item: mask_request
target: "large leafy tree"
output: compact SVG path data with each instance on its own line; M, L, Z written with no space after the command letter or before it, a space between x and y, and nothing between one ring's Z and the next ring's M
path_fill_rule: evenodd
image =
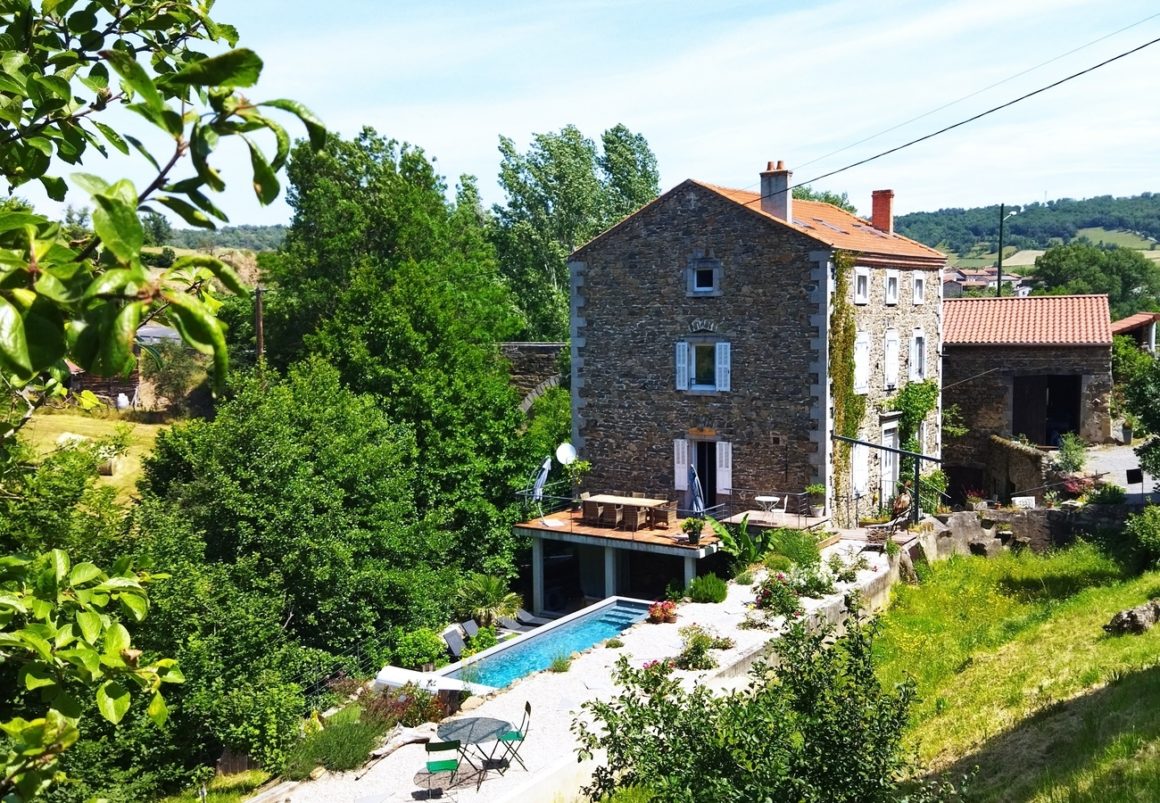
M1040 284L1040 291L1051 295L1107 293L1113 318L1121 318L1143 310L1156 309L1160 302L1160 266L1136 251L1114 246L1097 246L1083 241L1049 248L1035 263L1035 277Z
M847 192L838 192L827 190L816 190L809 185L801 185L794 188L792 192L795 199L828 203L853 214L857 214L857 207L849 200Z
M419 511L438 517L463 540L457 553L466 565L508 573L514 544L510 529L515 483L527 468L519 432L522 421L497 345L520 329L506 283L498 274L494 249L486 238L474 182L463 180L455 204L446 201L444 184L421 151L385 140L367 129L353 142L332 140L325 152L295 151L290 170L295 216L284 251L268 263L271 281L271 351L277 362L307 351L320 355L339 369L345 383L358 392L372 393L391 420L412 426L419 454L414 495ZM306 333L296 345L298 329Z
M568 317L568 293L567 256L577 247L658 195L659 177L656 159L644 137L619 124L608 130L601 137L602 151L571 124L558 131L534 135L529 151L521 153L510 138L500 137L501 164L499 180L508 200L493 209L496 219L494 237L503 273L519 291L519 303L526 320L526 338L566 340Z
M44 0L0 3L0 175L7 191L38 180L51 198L63 201L68 186L61 172L111 148L126 154L136 151L156 172L144 188L82 172L71 173L72 184L92 198L92 232L63 226L16 203L0 206L0 379L5 397L0 412L0 492L11 493L17 432L46 398L63 393L68 373L66 359L98 374L128 373L135 363L133 348L137 327L151 318L172 324L189 344L214 357L219 385L226 375L226 343L209 294L213 279L236 291L243 289L230 268L216 259L188 256L155 277L143 267L141 214L164 206L197 227L225 218L205 193L225 187L220 175L210 164L212 152L222 138L240 137L250 149L254 188L261 203L270 203L280 190L275 174L289 154L289 135L262 107L287 110L302 119L316 145L325 137L322 127L302 106L284 99L255 105L237 90L255 85L263 63L251 50L235 49L237 31L210 18L207 0ZM74 562L64 550L54 548L37 557L0 555L0 659L5 677L5 744L0 754L0 797L16 802L40 795L56 780L59 756L79 738L82 714L93 705L107 721L117 723L126 715L134 686L149 695L148 714L159 723L168 715L159 684L182 679L171 658L150 659L133 646L125 623L141 620L149 608L144 586L153 578L120 559L106 571L88 561ZM172 148L158 157L104 113L119 105L167 138ZM198 49L200 42L225 44L224 53L209 58ZM274 144L272 158L256 137L261 134Z

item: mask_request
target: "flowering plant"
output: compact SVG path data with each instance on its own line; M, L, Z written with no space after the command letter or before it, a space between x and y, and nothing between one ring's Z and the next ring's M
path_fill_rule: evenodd
M799 594L789 579L784 573L779 572L764 580L757 588L755 604L758 609L763 609L788 618L796 618L801 612Z
M649 608L648 613L648 618L651 623L660 623L670 618L675 617L677 608L676 603L670 600L654 602Z

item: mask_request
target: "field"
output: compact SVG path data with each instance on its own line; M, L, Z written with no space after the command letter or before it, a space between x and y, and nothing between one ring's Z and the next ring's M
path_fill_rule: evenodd
M100 481L116 488L120 501L127 501L135 489L137 481L141 474L143 457L151 452L158 433L165 425L128 422L113 416L106 417L80 414L44 414L34 416L22 431L23 438L33 446L39 454L46 454L56 448L56 438L65 433L73 433L95 439L107 438L113 435L118 426L129 427L130 443L127 454L123 456L117 474L111 477L101 477Z
M1015 801L1160 801L1160 627L1142 636L1109 636L1100 629L1115 612L1160 594L1160 571L1130 578L1093 547L1082 545L1050 556L1006 555L996 559L956 558L928 569L919 587L899 587L875 648L882 679L890 683L914 677L919 695L909 736L924 767L956 778L978 766L971 799Z
M1152 249L1155 243L1133 232L1118 230L1110 230L1102 228L1083 228L1077 230L1077 237L1086 237L1094 243L1102 243L1133 249L1146 251Z

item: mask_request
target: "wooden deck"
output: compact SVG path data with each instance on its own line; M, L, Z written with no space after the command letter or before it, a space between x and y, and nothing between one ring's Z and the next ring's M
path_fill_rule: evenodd
M764 528L817 529L831 520L827 517L814 517L787 512L780 510L769 512L761 510L748 510L724 519L724 523L739 524L744 516L748 516L749 525Z
M690 544L687 536L681 529L682 520L678 520L671 528L642 528L636 531L581 524L581 511L563 510L514 525L518 529L548 533L578 535L646 545L681 548L696 553L710 545L714 552L720 541L707 525L704 529L698 544Z

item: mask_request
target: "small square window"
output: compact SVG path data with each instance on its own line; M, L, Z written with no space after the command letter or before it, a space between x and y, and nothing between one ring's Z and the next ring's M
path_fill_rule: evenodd
M896 270L887 270L885 280L885 303L888 305L893 305L898 303L899 287L899 272Z
M915 271L913 277L913 303L917 306L925 303L925 278L920 272Z
M694 388L716 388L716 343L697 343L692 345L693 355L693 380L692 384Z
M715 271L711 268L697 268L694 274L694 289L697 291L712 291L715 287Z
M686 288L688 296L719 296L723 294L721 288L723 271L721 262L712 256L696 256L690 260L686 268Z
M867 304L869 301L870 285L870 272L868 267L855 267L854 292L854 304Z

